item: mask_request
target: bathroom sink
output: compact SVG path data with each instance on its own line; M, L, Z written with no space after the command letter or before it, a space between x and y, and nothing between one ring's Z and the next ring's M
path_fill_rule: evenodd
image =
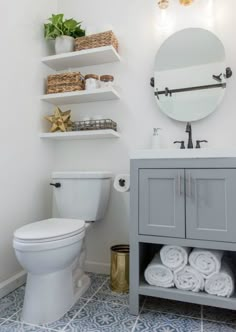
M155 150L151 149L143 150L136 150L131 153L130 158L131 159L177 159L200 158L232 158L236 157L236 148L226 149L214 149L202 148L200 149L187 149L183 150L179 149L165 149Z

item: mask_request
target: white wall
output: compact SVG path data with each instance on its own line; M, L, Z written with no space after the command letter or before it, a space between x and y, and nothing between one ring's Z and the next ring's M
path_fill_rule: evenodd
M41 56L46 53L45 44L43 37L42 23L51 13L56 11L56 0L41 0L37 2L28 0L0 1L1 22L0 87L1 100L0 141L0 258L0 282L7 280L21 270L16 260L12 246L12 239L14 230L24 224L50 216L51 208L51 199L48 183L53 161L53 151L49 145L41 142L39 138L40 125L42 116L42 107L46 108L39 101L38 97L43 91L44 68L40 61Z
M170 0L172 6L166 11L159 11L156 0L121 0L117 1L105 0L65 0L59 0L59 11L84 21L85 26L100 27L111 23L120 41L121 64L115 64L96 67L83 68L82 73L110 73L115 75L117 84L121 87L121 100L101 103L86 104L72 107L74 119L78 119L85 115L104 114L118 122L121 135L120 140L59 142L56 149L56 161L54 165L56 170L111 170L115 173L129 170L129 154L132 149L149 148L153 126L163 127L163 146L171 147L174 140L186 139L185 124L176 122L164 116L157 107L149 81L154 72L154 62L156 53L161 44L169 35L178 30L189 27L197 27L208 28L218 35L225 46L227 57L227 65L231 66L235 76L229 81L225 99L219 108L214 114L199 122L193 124L193 139L208 139L210 147L222 147L235 146L236 142L235 127L236 120L235 101L236 65L235 26L236 0L198 0L191 6L187 8L180 6L177 0ZM109 263L109 248L111 244L117 243L128 242L128 228L129 198L128 194L123 195L116 193L113 189L108 213L106 219L95 226L88 236L88 260L105 264Z

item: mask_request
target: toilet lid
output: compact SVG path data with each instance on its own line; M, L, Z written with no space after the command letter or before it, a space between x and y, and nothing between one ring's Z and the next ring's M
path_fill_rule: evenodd
M54 218L50 219L44 220L32 223L24 226L15 231L14 236L17 239L25 241L40 241L45 240L60 239L75 235L84 231L85 229L85 222L81 220L73 219L59 219Z

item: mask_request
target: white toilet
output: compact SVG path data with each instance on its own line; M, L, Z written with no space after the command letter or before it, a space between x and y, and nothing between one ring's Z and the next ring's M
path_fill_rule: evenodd
M84 239L86 231L91 222L97 221L103 219L106 211L110 192L112 174L108 172L55 172L52 176L54 183L50 184L54 186L53 206L55 218L36 222L26 225L15 231L14 235L13 246L18 260L27 273L27 278L24 303L22 313L22 320L29 323L36 324L43 324L55 321L62 317L88 288L90 284L90 280L88 276L84 274L83 267L85 259L85 250Z

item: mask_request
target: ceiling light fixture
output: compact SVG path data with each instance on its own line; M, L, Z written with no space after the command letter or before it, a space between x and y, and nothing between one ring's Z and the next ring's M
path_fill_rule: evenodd
M167 9L169 5L169 0L157 0L158 5L160 9ZM181 5L186 6L190 5L195 1L193 0L179 0L179 2Z
M166 9L169 5L169 0L158 0L158 4L161 10L162 9Z

